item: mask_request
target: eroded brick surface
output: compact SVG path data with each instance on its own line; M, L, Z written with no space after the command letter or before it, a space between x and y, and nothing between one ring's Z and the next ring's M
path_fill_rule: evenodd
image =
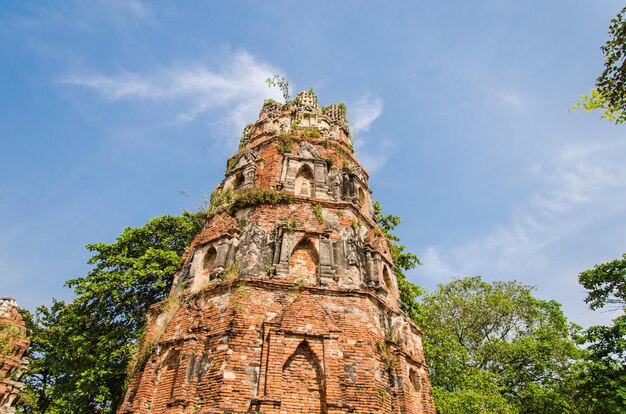
M30 342L26 336L26 329L16 303L14 299L7 297L0 299L0 414L10 414L15 412L14 406L24 385L19 381L26 369L27 363L25 356L27 353Z
M344 112L339 104L320 108L314 94L300 93L296 104L285 105L266 101L257 122L244 128L240 151L228 161L225 179L212 195L220 200L253 188L293 194L293 203L254 202L238 209L219 209L195 238L174 283L169 299L154 307L143 347L138 354L138 366L118 413L397 413L435 413L419 329L402 311L389 242L376 225L368 177L354 155Z

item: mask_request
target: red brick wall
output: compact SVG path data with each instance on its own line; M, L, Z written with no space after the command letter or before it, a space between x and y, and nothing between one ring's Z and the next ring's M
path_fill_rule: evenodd
M232 186L237 174L254 171L254 186L263 189L288 188L296 193L292 204L262 204L235 211L232 217L224 212L213 217L196 237L175 281L171 297L154 308L143 347L137 354L138 365L118 413L175 413L179 414L244 413L435 413L421 341L421 331L401 310L389 243L374 221L366 174L349 146L349 132L341 120L329 120L321 108L290 106L280 109L278 116L263 112L259 121L246 129L246 146L235 156L220 190ZM192 268L193 252L204 252L216 247L216 256L211 256L209 268L219 261L222 268L210 277ZM280 154L277 143L286 132L294 144L288 153ZM296 118L309 127L317 122L326 128L318 138L297 124ZM312 191L299 194L299 189L304 178ZM336 181L340 175L342 192L338 197ZM296 177L303 164L307 173ZM309 96L305 102L317 102ZM294 160L287 172L285 166Z

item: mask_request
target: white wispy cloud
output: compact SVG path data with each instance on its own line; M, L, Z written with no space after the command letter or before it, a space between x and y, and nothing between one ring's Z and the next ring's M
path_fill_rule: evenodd
M72 0L64 2L50 2L46 4L36 4L32 2L27 5L25 14L13 14L0 25L0 34L12 34L25 29L29 31L52 28L62 28L76 30L80 32L87 32L97 30L101 25L114 26L119 30L123 30L129 27L145 24L154 24L156 20L152 9L144 2L140 0L96 0L88 2L77 0Z
M364 138L363 134L369 132L372 123L382 114L384 104L381 98L372 98L369 93L349 104L348 111L351 131L353 135L355 146L359 153L359 158L367 170L371 173L378 171L386 163L391 151L394 147L393 142L387 139L375 139L371 137Z
M570 311L576 313L580 323L593 323L599 317L595 314L585 313L582 298L585 294L577 281L577 273L608 257L596 258L591 252L608 245L617 252L624 248L626 225L622 218L626 215L626 165L621 161L626 151L626 141L606 145L592 144L577 146L567 146L549 163L537 164L530 168L529 174L543 188L538 191L512 214L510 220L500 224L481 236L453 245L428 246L421 254L424 264L421 274L431 280L444 281L454 275L459 276L477 274L500 279L520 278L526 282L541 285L544 297L556 297L558 301L570 303ZM608 231L598 239L604 228Z
M278 69L267 63L260 61L246 52L238 52L229 57L218 67L194 63L185 65L179 64L145 73L125 72L112 75L97 73L85 73L68 75L61 79L61 83L87 88L112 101L119 100L151 101L171 105L173 113L170 123L184 124L195 121L200 115L215 109L224 109L222 119L233 131L240 132L247 122L256 119L260 101L269 97L278 99L280 95L278 90L268 88L264 81L274 74L279 73Z
M361 132L368 132L372 123L382 114L384 103L380 98L373 98L368 94L350 104L348 116L349 115L351 131L356 137Z

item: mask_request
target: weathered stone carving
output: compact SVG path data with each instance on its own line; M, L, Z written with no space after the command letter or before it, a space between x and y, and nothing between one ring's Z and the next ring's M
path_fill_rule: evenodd
M270 235L260 227L251 221L242 233L242 241L236 258L241 264L241 276L253 276L265 274L269 271L271 260L271 251L273 244Z

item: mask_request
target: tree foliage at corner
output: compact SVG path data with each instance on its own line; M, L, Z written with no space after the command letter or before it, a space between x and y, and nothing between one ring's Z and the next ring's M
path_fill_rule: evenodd
M604 111L602 117L617 124L626 122L626 7L624 7L611 22L609 29L609 40L601 47L604 57L604 71L596 80L596 88L591 91L590 95L580 96L581 102L575 104L571 109L584 109L588 112L597 109Z
M563 388L562 379L567 377L573 361L580 357L580 353L571 337L571 328L557 302L536 299L532 294L533 288L514 281L488 283L479 276L457 279L439 285L437 290L424 296L422 306L425 336L424 345L434 397L439 414L469 413L551 413L574 412Z
M400 298L405 307L405 311L415 322L419 324L421 320L421 315L420 306L416 299L424 292L423 288L408 281L404 272L412 269L422 264L417 255L406 251L406 246L399 244L401 238L391 233L401 222L400 216L394 215L383 215L381 206L379 202L374 202L375 218L383 233L387 236L391 243L391 252L394 263L397 268L396 276L400 294Z
M626 254L621 258L610 262L597 265L592 269L581 272L579 276L579 283L588 290L586 301L591 309L602 309L608 307L619 314L613 321L611 326L593 326L587 329L580 337L580 342L585 345L589 355L586 360L578 366L578 375L574 377L572 387L575 391L574 395L585 407L585 413L622 413L626 411Z
M152 219L145 226L138 228L125 228L115 242L91 244L86 247L94 254L88 262L94 267L87 276L68 281L67 286L73 288L76 298L71 302L54 301L51 307L40 306L34 315L26 315L26 322L32 342L30 356L31 361L25 379L27 386L18 410L27 413L114 413L122 395L126 377L126 370L135 341L145 324L145 316L150 306L164 298L168 291L175 272L180 264L180 258L203 223L196 214L186 213L182 216L164 216Z

